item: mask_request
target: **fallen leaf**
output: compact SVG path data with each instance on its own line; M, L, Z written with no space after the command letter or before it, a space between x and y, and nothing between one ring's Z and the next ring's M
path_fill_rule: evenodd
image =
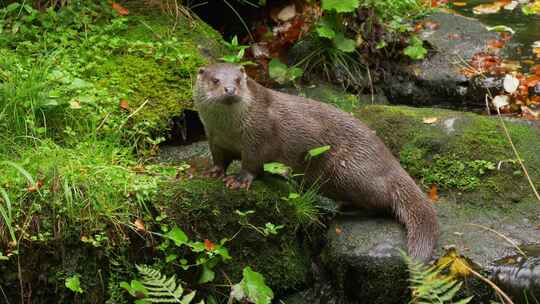
M466 277L470 275L470 271L471 267L465 258L460 255L455 248L450 248L444 256L439 259L436 263L438 267L449 268L450 276L455 277Z
M438 121L438 118L436 117L427 117L423 118L423 123L428 124L432 124Z
M434 183L431 188L428 194L428 196L432 202L434 202L438 201L439 198L438 193L438 189L436 185Z
M127 100L122 99L122 101L121 99L119 105L121 109L127 110L129 109L129 105Z
M44 184L44 180L42 179L38 179L35 184L36 185L30 185L27 189L28 192L33 193L38 191Z
M467 3L465 2L452 2L452 5L460 7L463 7L467 5Z
M138 231L141 232L146 232L145 225L144 226L144 221L141 219L139 218L135 220L134 224Z
M205 249L208 251L213 251L215 249L216 245L209 240L207 239L205 239L204 242Z
M121 16L125 16L129 14L129 10L121 5L115 2L112 2L111 5L113 10L114 10Z
M499 12L504 5L503 5L498 2L493 2L495 3L490 3L482 4L478 5L473 8L473 13L476 14L493 14Z
M277 16L277 19L283 22L289 21L291 19L295 17L296 13L296 8L294 3L287 6L286 6L282 9L280 11Z
M493 48L498 49L503 48L505 45L505 41L497 39L491 39L487 41L487 44L489 48Z
M540 76L540 65L536 65L529 68L530 73Z
M506 95L498 95L493 98L492 103L495 108L496 109L500 109L510 104L509 99L510 98Z
M338 227L336 227L335 230L336 235L341 235L342 234L342 230Z
M513 94L518 89L520 82L516 77L510 74L506 74L503 82L503 86L506 92Z

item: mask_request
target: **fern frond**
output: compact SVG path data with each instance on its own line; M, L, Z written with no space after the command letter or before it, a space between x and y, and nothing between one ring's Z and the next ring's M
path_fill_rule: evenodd
M402 254L409 270L410 277L409 281L411 285L410 287L412 291L412 299L410 303L417 304L448 304L452 303L459 304L466 304L471 301L472 297L459 300L454 303L454 298L459 291L462 285L462 282L457 282L454 278L447 276L441 275L441 268L436 266L428 267L420 262L414 261L409 257L403 253Z
M196 290L182 297L184 290L181 284L176 282L176 276L166 277L168 276L162 274L159 270L152 268L146 265L136 265L137 268L142 277L141 281L144 287L147 291L144 301L151 303L173 303L190 304L195 296Z

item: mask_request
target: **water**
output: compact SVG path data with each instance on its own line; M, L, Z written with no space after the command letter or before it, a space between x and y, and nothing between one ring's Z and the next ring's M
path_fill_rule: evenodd
M540 15L524 15L521 10L521 4L512 11L501 9L498 13L492 14L476 15L472 12L474 7L480 4L492 3L496 0L473 0L471 1L466 1L466 6L460 7L458 6L448 5L454 10L463 15L477 19L488 26L504 25L512 28L515 32L512 39L509 43L515 47L508 55L510 59L520 61L526 65L539 64L540 59L535 56L532 50L532 44L536 41L540 41Z
M540 244L534 244L520 247L527 254L526 258L518 255L504 258L496 262L488 268L490 269L492 278L500 286L514 298L520 300L520 303L540 303Z

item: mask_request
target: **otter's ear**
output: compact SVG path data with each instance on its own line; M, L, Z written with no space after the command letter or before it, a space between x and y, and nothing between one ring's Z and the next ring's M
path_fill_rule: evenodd
M198 73L198 75L202 75L206 73L206 69L204 68L199 68Z

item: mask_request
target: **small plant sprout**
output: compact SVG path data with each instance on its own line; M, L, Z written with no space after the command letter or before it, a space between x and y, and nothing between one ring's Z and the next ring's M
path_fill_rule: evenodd
M66 278L65 282L65 286L70 290L76 293L78 293L82 294L83 292L83 290L80 285L80 281L79 279L80 275L78 274L73 275L73 276Z

